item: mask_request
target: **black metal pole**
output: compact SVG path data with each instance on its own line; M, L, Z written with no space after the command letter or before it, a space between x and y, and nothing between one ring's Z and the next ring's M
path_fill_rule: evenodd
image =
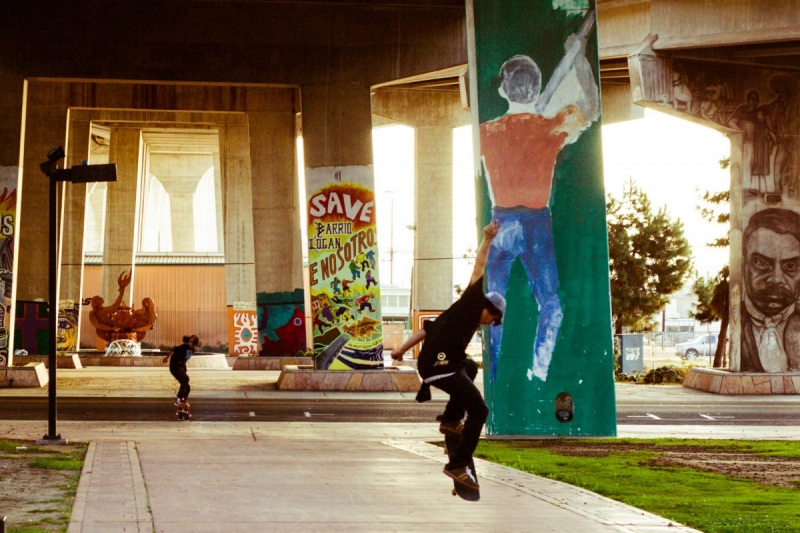
M48 433L44 438L50 440L60 440L61 436L57 434L56 427L57 402L56 397L56 385L57 321L58 313L57 290L57 187L55 164L50 176L49 201L49 283L48 299L49 313L48 335L49 345L48 362L49 366L48 411Z

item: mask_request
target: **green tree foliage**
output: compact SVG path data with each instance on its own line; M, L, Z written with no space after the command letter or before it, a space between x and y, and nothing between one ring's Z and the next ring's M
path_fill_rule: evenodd
M729 266L725 265L713 280L697 279L694 285L694 292L698 299L697 311L692 316L702 324L720 320L720 333L713 364L714 368L727 367L727 332L729 321ZM706 221L728 225L730 218L730 194L729 189L721 192L714 193L707 191L700 197L704 205L698 206L698 210ZM719 247L729 247L729 231L723 236L712 241L708 246ZM727 158L719 161L721 169L728 168L731 159Z
M608 222L612 312L616 333L622 333L624 327L634 331L650 330L654 325L653 316L661 310L669 300L669 296L681 287L692 266L690 245L684 235L682 221L670 219L664 206L654 213L649 198L630 180L623 190L622 200L618 200L609 195L607 199L607 218Z
M718 367L727 366L725 345L726 345L729 316L729 268L727 264L713 280L708 280L699 277L694 283L693 290L699 301L695 312L690 315L701 323L708 323L720 320L720 331L713 366Z

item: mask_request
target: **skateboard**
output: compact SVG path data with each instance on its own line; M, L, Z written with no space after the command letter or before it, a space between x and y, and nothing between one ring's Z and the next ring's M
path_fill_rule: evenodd
M178 421L187 421L193 417L190 413L190 405L186 402L181 402L178 406L176 413Z
M451 494L454 496L458 496L467 501L479 501L480 497L480 490L471 488L458 482L453 479L453 488ZM445 451L450 459L452 460L451 450L454 451L458 444L458 438L447 436L445 434ZM473 474L477 477L477 473L474 465L474 461L470 460L469 468L472 470Z

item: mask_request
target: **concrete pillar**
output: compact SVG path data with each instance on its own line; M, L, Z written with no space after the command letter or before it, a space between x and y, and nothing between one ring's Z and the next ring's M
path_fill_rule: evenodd
M412 288L414 311L443 311L452 304L454 283L460 283L463 287L469 280L453 280L452 240L453 201L452 197L453 161L453 128L469 124L469 113L463 107L459 91L431 91L386 88L375 91L372 98L373 114L386 119L415 127L415 258Z
M195 217L205 215L194 213L194 199L198 184L203 176L214 163L215 157L208 155L177 154L150 154L149 161L149 172L158 178L170 198L170 204L172 245L172 252L195 252Z
M0 80L0 92L4 95L0 100L0 143L0 182L16 199L21 171L21 163L20 144L23 119L23 108L25 83L21 75L9 68L4 70ZM8 206L3 214L6 231L0 232L0 247L11 252L5 254L9 260L3 261L2 267L6 270L11 280L5 280L2 285L3 290L0 294L0 336L0 366L13 364L14 320L14 304L18 281L15 257L18 253L18 215L16 201L13 206Z
M236 302L255 302L255 280L253 222L252 215L252 193L249 130L246 120L242 123L224 123L219 126L220 160L224 193L224 203L226 298L228 305L232 305Z
M69 183L64 188L63 207L64 215L61 235L60 288L59 300L72 300L79 303L81 299L81 292L83 269L83 255L84 230L87 184L75 184ZM70 116L66 149L67 156L65 160L67 166L79 165L88 159L91 126L89 120L74 120Z
M490 410L487 434L571 435L614 435L616 431L605 198L602 173L599 104L600 97L595 10L550 2L517 2L513 0L467 0L470 65L470 104L475 142L475 168L481 179L477 205L479 226L494 218L501 224L500 232L492 243L487 264L485 289L505 295L507 306L502 325L483 328L485 397Z
M118 297L118 278L122 272L130 272L132 279L123 296L123 300L130 306L134 283L135 247L137 241L140 195L142 142L140 128L113 127L111 131L109 162L117 165L117 182L109 184L105 214L105 226L101 291L101 295L105 300L105 305L109 305Z
M268 100L248 101L251 142L251 159L253 167L253 222L255 230L256 287L259 294L281 293L302 288L302 255L298 190L296 168L296 117L293 111L296 89L285 89Z
M374 183L371 143L372 126L369 87L331 81L329 85L303 86L303 131L306 171L306 188L308 201L309 273L314 341L321 367L332 369L365 368L383 368L383 345L380 302L381 279L375 226ZM333 79L342 74L331 66Z
M78 349L80 341L79 328L79 313L81 309L84 256L84 234L87 185L78 183L63 183L61 230L59 250L60 279L59 290L59 308L58 351L70 351ZM68 167L81 164L89 159L89 148L91 129L90 121L83 119L74 121L70 113L67 142L65 146L66 156L65 163Z
M638 53L629 57L633 98L636 103L725 132L730 138L730 188L729 367L731 371L777 374L800 372L800 319L795 308L800 297L800 277L778 259L800 255L800 119L800 74L760 67L677 58L654 51L655 39L649 38L640 45ZM773 393L784 393L783 378L773 376ZM784 337L777 341L770 330L776 331ZM753 254L761 257L753 262Z
M415 226L415 258L420 259L415 261L412 292L415 311L426 310L445 310L452 304L454 281L465 288L469 280L454 280L452 256L453 228L453 164L453 127L448 126L417 126L415 138Z

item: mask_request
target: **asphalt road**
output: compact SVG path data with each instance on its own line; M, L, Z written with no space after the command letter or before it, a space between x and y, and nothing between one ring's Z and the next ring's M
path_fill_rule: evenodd
M377 422L431 422L444 408L444 402L436 400L422 404L411 401L383 400L227 400L203 398L192 402L192 414L196 421L252 421ZM738 398L729 402L716 402L712 405L702 402L660 403L627 401L617 406L618 424L651 425L783 425L787 426L800 425L800 403L781 401L770 402L759 399ZM70 398L58 399L57 416L59 420L106 421L154 421L175 419L175 408L168 400L148 398ZM48 420L48 398L20 398L0 397L0 420Z

